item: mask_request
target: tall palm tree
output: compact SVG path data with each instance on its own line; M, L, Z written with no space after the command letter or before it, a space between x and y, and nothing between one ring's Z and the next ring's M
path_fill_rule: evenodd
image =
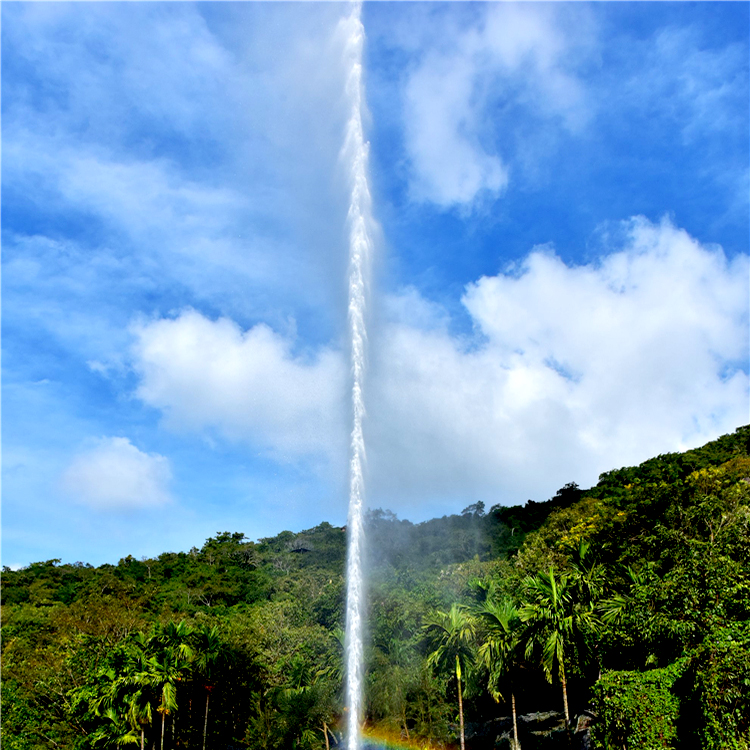
M548 681L552 682L555 671L561 682L566 726L570 725L567 691L566 662L569 655L580 641L584 629L595 633L598 629L598 620L594 608L588 604L581 605L576 599L574 583L567 574L556 575L552 566L548 573L542 572L525 580L525 593L529 600L523 604L519 612L521 621L527 624L527 636L526 655L529 659L537 649L541 648L541 663Z
M149 651L151 647L148 637L141 632L137 632L131 637L126 645L125 659L120 680L121 685L128 694L128 719L132 726L140 729L140 748L144 750L145 738L145 727L151 725L152 719L152 695L143 678L148 670Z
M496 701L502 699L502 694L499 688L501 681L509 677L512 679L522 659L521 648L519 611L509 599L498 599L491 595L475 611L482 628L481 639L482 643L477 654L488 670L490 691ZM515 693L511 683L510 689L512 713L514 750L520 750L521 746L518 738Z
M424 631L431 651L427 660L430 667L445 672L455 672L458 690L458 694L461 750L465 750L465 741L462 690L462 675L472 663L474 657L472 647L475 629L473 620L464 606L454 603L448 613L437 611L429 618L424 626Z
M647 576L642 572L637 571L629 566L623 569L622 576L624 580L623 590L615 590L606 598L599 601L598 606L602 621L608 625L615 626L620 624L629 609L632 611L637 591L647 583Z
M177 624L171 621L155 627L149 640L152 654L148 661L148 670L144 678L159 694L159 704L156 710L162 715L161 738L160 746L163 750L164 740L165 719L167 715L172 715L172 733L174 738L174 715L177 709L177 686L184 678L194 658L194 653L191 645L192 629L183 621Z
M193 634L194 651L193 656L193 667L202 680L206 691L206 697L203 732L203 750L206 748L207 727L210 695L214 685L214 674L226 657L226 653L222 642L220 638L217 626L208 627L207 625L201 625Z
M155 690L160 699L156 709L161 715L161 728L160 749L163 750L164 744L165 717L177 710L177 684L182 678L180 666L172 649L165 649L160 653L150 657L148 661L148 671L141 675L142 684Z
M152 721L152 713L150 697L147 691L140 688L131 693L128 700L128 707L127 716L131 726L136 727L140 730L140 749L144 750L145 727L150 725Z
M129 698L128 686L115 668L109 667L100 671L98 675L97 695L90 704L94 714L103 720L90 736L91 745L95 747L102 746L106 747L114 745L137 744L137 739L133 725L128 716Z

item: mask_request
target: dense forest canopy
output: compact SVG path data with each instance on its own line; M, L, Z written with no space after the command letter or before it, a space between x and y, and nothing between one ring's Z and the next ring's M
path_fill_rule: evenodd
M366 667L366 733L414 747L464 745L469 748L570 746L585 739L597 747L654 748L750 748L750 426L698 449L660 456L637 466L606 472L590 490L567 484L550 500L511 507L471 504L460 513L414 525L381 508L368 513L369 604ZM20 570L2 569L2 742L10 750L114 748L130 744L150 748L323 748L338 743L342 716L344 567L347 530L323 523L311 529L253 541L240 532L222 532L187 552L166 552L153 559L124 558L115 565L64 564L58 559L33 563Z

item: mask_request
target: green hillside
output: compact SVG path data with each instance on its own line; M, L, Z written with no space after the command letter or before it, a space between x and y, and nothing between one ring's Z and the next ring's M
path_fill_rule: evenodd
M366 715L368 728L414 747L457 745L461 729L457 696L461 693L467 748L508 747L514 704L522 748L563 746L582 741L576 717L595 715L591 738L594 748L750 748L750 426L696 449L657 457L638 466L609 471L588 491L568 484L549 500L511 507L471 505L458 514L413 524L381 509L369 512L366 531L369 567ZM187 552L166 552L153 559L124 558L116 565L62 564L60 560L38 561L19 571L2 570L2 743L8 750L113 748L128 745L161 748L323 748L337 740L342 712L342 635L346 530L323 523L309 530L252 541L239 532L223 532ZM549 712L550 731L530 734L531 712Z

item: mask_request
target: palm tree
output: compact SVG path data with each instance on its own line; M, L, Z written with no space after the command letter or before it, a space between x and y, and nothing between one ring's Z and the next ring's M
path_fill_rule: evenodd
M455 672L458 690L458 694L461 750L465 750L465 742L462 691L462 674L473 661L472 643L474 635L474 622L465 607L454 603L448 613L438 611L425 623L424 630L431 651L427 661L429 666L443 672Z
M345 643L345 632L338 624L330 632L331 641L335 644L335 648L334 655L329 657L327 665L318 671L317 676L327 678L337 685L341 685L343 681L344 673Z
M139 685L138 675L145 669L147 643L142 633L137 633L114 649L109 666L99 671L97 689L98 695L91 705L94 712L99 717L107 720L106 724L98 728L92 737L98 742L113 742L118 745L127 744L138 744L137 734L140 729L140 744L142 750L144 745L144 735L143 724L151 721L150 695Z
M144 750L145 727L150 725L152 721L152 697L151 692L146 686L143 677L148 672L148 655L151 645L148 638L141 632L136 632L126 645L125 658L120 681L123 688L128 694L128 719L132 726L140 728L140 748Z
M177 625L170 621L167 625L155 626L148 637L139 632L131 639L128 668L122 678L130 692L131 700L129 712L132 724L136 722L141 726L141 746L144 738L144 725L150 723L152 715L152 703L156 703L156 711L162 715L160 746L163 750L166 715L175 713L177 706L177 684L182 680L194 654L188 642L191 630L182 622Z
M143 684L155 690L160 698L156 711L161 714L161 729L160 750L164 749L165 716L177 710L177 683L181 678L181 672L173 651L166 649L161 654L150 657L148 661L148 671L141 676Z
M172 621L170 621L165 624L155 628L152 635L152 639L163 648L169 649L174 652L175 659L179 662L184 664L192 661L194 655L190 642L192 634L191 628L183 621L177 624Z
M98 715L107 721L95 729L89 737L89 741L92 747L122 747L126 745L138 744L138 738L130 724L115 707L109 706L98 712Z
M496 701L503 699L498 685L503 678L512 677L518 667L522 657L520 650L520 620L518 610L509 599L495 600L492 594L476 610L476 615L482 625L483 633L483 642L479 649L478 655L489 671L489 683L490 691ZM517 726L515 692L511 686L511 700L514 744L514 750L520 750Z
M572 581L574 585L576 597L579 603L595 608L604 595L609 583L609 578L607 570L597 559L595 551L587 540L581 540L579 546L570 549L570 562L572 569Z
M114 668L109 667L100 671L98 675L97 695L90 704L94 714L104 721L95 729L90 738L92 746L119 746L138 743L133 725L128 716L129 698L128 687Z
M594 609L589 603L582 606L576 601L574 583L567 574L557 576L551 566L549 573L541 572L533 577L527 577L525 581L526 594L530 600L524 603L519 612L520 620L528 625L526 653L527 658L531 658L536 649L541 648L541 663L548 681L552 682L555 671L561 680L566 727L570 724L565 666L568 655L580 641L583 630L597 632L599 623Z
M335 650L333 654L328 657L327 664L316 672L316 680L320 679L328 681L334 685L339 689L342 684L344 676L345 632L341 627L336 625L330 633L330 637L335 646ZM322 732L325 740L326 750L329 750L330 746L329 736L330 730L326 719L322 725Z
M206 625L202 625L193 633L194 653L193 665L202 679L206 690L206 699L203 732L203 750L206 748L207 726L210 694L214 686L213 673L220 664L226 657L225 650L220 638L218 628L214 626L210 628Z
M128 700L128 709L127 716L131 726L140 728L140 749L144 750L144 744L145 726L149 726L152 721L152 711L150 698L147 691L140 688L132 692Z
M385 637L375 642L377 647L371 659L376 667L368 692L371 699L378 708L390 716L398 715L401 721L403 736L410 742L410 734L407 713L409 693L419 678L412 657L412 653L406 641L396 637Z
M611 626L619 625L629 609L633 610L637 590L646 585L647 577L643 572L639 572L629 566L623 569L624 587L627 591L616 590L607 597L599 602L598 606L603 622Z
M192 631L182 620L178 625L170 621L164 625L155 627L149 640L149 644L155 652L148 660L148 670L144 676L145 681L156 690L159 697L159 704L156 710L162 715L160 748L163 750L165 722L166 715L173 714L177 711L177 686L183 679L194 657L194 653L190 643ZM174 737L174 718L171 730Z

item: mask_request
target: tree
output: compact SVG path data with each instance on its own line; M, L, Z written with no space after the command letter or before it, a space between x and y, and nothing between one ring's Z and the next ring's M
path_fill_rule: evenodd
M129 698L128 690L123 680L112 667L99 670L95 684L77 692L73 698L74 702L79 701L88 702L95 716L102 720L89 737L92 747L103 747L120 746L139 743L133 725L128 716Z
M398 717L403 735L409 742L410 736L407 710L410 706L410 694L418 684L419 677L418 666L413 658L414 653L407 641L397 636L380 639L370 661L372 672L367 691L373 715L393 718Z
M216 626L210 627L202 625L193 633L194 653L193 666L202 680L206 691L206 699L203 732L203 750L206 748L206 740L210 694L214 686L214 673L221 668L226 660L226 654Z
M566 727L570 725L567 691L566 662L569 655L581 641L582 630L598 631L598 620L592 606L577 606L573 582L567 574L556 575L552 566L548 573L542 572L525 580L525 593L529 600L522 605L519 612L520 620L528 625L526 652L527 658L531 658L536 650L541 649L541 664L547 678L551 683L555 672L561 680Z
M175 713L177 709L177 685L182 680L194 656L190 643L191 629L183 622L176 624L171 621L165 625L154 629L146 644L146 648L151 653L145 664L145 670L139 674L138 681L141 686L154 690L158 696L157 712L162 715L160 747L163 750L165 722L166 715Z
M461 750L465 750L465 741L462 690L462 675L473 662L472 642L474 637L474 622L466 608L458 604L453 604L449 612L436 611L428 620L424 628L430 651L427 662L429 666L442 672L455 671L458 691L458 695Z
M138 744L138 737L134 730L120 712L113 707L109 707L102 710L98 715L105 720L93 733L89 739L92 747L122 747L128 745Z
M482 627L482 643L477 654L489 671L489 689L496 701L502 698L500 683L507 678L513 679L522 659L521 648L519 613L513 602L506 598L497 600L491 591L485 602L477 608L476 613ZM515 693L511 683L510 691L514 740L514 750L520 750L517 726Z
M177 711L177 683L181 678L180 668L178 664L173 651L165 649L161 654L151 657L148 661L148 671L144 673L142 679L145 684L155 689L160 698L156 711L161 714L161 730L160 749L164 749L165 716Z
M145 726L150 726L152 719L152 714L151 703L147 692L142 689L137 689L129 696L128 703L127 717L131 726L140 728L140 749L144 750L144 742Z
M596 606L604 595L609 581L606 568L598 560L593 547L587 540L582 539L577 547L570 549L570 562L572 570L571 578L575 589L575 595L578 602L592 608Z

